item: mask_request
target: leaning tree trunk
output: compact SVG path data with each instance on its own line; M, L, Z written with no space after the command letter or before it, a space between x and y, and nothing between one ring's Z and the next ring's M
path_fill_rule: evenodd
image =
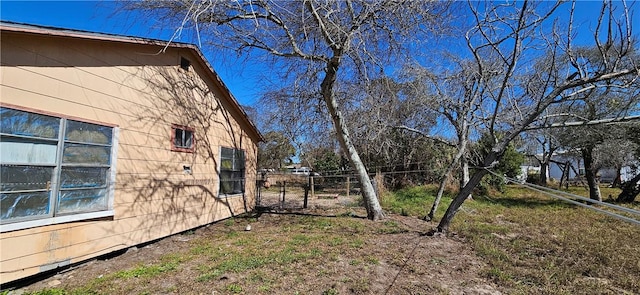
M428 221L433 220L438 207L444 192L444 189L450 175L456 167L458 163L459 158L456 154L456 156L453 160L449 165L444 173L443 177L441 179L436 197L432 206L428 214L424 219Z
M364 165L357 151L351 141L344 117L338 108L338 104L333 92L333 88L335 83L340 60L339 55L327 62L326 74L321 84L321 94L331 116L341 147L347 154L351 164L356 172L361 188L368 219L373 220L379 220L384 218L384 213L376 195L375 191Z
M460 191L452 201L440 222L437 228L437 232L446 232L453 218L457 212L460 207L467 198L471 193L475 187L479 184L482 179L489 171L485 169L478 169L473 175L467 183ZM493 150L484 158L483 164L485 167L489 167L492 164L498 159L498 152Z
M582 149L581 150L582 155L585 169L585 176L589 189L589 195L590 199L598 201L602 201L601 195L597 179L597 169L594 165L593 152L593 146L589 146Z
M425 219L426 220L433 220L443 194L445 186L450 175L460 162L461 179L460 180L460 190L464 187L469 180L468 173L468 161L465 154L467 149L468 141L468 123L463 120L460 129L457 133L458 140L457 147L458 150L454 156L453 160L447 168L442 177L434 203ZM470 193L468 197L472 197Z
M476 171L470 179L468 183L464 186L452 201L440 222L437 228L437 232L446 232L453 218L462 204L468 197L476 186L480 183L481 179L489 172L486 170L482 169Z
M626 182L622 186L622 191L619 195L616 201L619 202L625 202L627 203L634 202L636 197L640 194L640 172L634 178Z

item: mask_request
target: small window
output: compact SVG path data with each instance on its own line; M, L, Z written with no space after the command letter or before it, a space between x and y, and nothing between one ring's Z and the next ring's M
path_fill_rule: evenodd
M194 129L186 126L172 125L172 151L189 152L194 152L195 146Z

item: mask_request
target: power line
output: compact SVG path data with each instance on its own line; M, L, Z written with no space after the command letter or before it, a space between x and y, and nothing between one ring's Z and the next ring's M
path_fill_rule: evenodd
M508 181L518 185L544 194L560 200L592 210L618 219L638 225L640 225L640 220L632 218L610 211L609 211L592 206L590 205L595 204L621 211L640 217L640 211L629 208L595 200L570 193L562 191L556 190L550 188L529 183L522 183L516 179L497 174L496 172L486 169L490 173L496 176L501 177ZM592 204L586 204L575 200L574 199L588 202ZM560 195L564 195L575 199L567 198Z

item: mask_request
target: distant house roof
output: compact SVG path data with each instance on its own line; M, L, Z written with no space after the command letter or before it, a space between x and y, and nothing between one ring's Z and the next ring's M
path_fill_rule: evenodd
M5 31L62 37L78 38L92 40L127 43L131 44L154 45L171 48L181 48L189 50L199 59L197 60L206 71L210 79L219 87L223 90L224 97L230 104L234 110L242 115L240 119L245 121L259 141L263 141L264 139L254 123L250 119L235 97L231 93L219 76L197 46L193 44L137 37L111 34L69 29L35 25L14 22L0 21L0 31Z

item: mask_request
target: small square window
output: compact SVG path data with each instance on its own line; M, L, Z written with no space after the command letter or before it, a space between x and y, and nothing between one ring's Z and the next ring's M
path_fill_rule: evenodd
M182 152L194 152L195 146L194 129L186 126L172 125L172 150Z

